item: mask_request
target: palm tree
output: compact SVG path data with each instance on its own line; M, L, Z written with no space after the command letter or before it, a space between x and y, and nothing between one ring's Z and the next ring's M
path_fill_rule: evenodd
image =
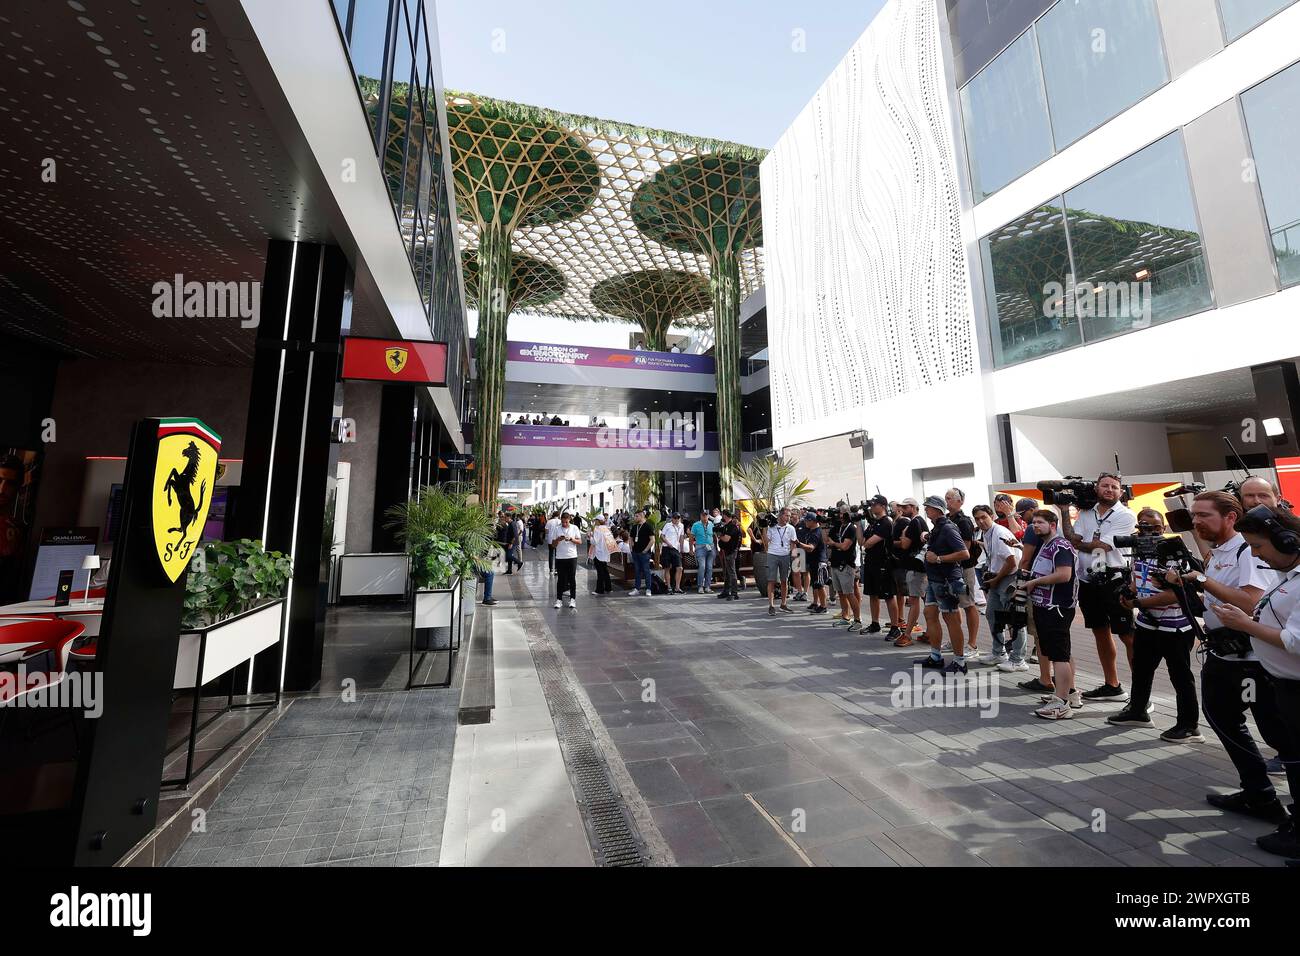
M394 531L397 538L409 551L435 535L444 536L459 548L467 561L475 570L484 571L491 568L490 552L495 542L495 517L500 502L482 504L477 499L477 489L470 483L449 483L424 486L420 489L417 497L388 509L386 527Z
M814 490L806 477L796 480L799 466L795 459L784 459L776 455L766 455L752 460L738 470L737 479L751 501L753 512L759 514L805 503Z

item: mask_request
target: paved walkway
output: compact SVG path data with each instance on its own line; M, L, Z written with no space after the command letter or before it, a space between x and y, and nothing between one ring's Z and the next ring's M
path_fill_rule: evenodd
M502 603L493 609L479 608L479 613L493 613L496 706L489 724L460 726L457 731L440 862L444 866L592 866L592 858L556 733L520 620L508 607L509 581L501 580L494 590Z
M751 589L736 603L691 593L672 597L590 596L581 570L579 609L552 610L554 580L535 558L515 581L526 585L604 726L601 736L612 742L644 801L661 838L682 865L1281 865L1252 844L1268 825L1218 813L1203 802L1206 791L1235 789L1235 772L1214 737L1199 745L1165 745L1152 730L1121 730L1103 721L1119 705L1090 705L1069 721L1046 722L1031 715L1038 698L1014 686L1023 676L974 667L966 687L984 680L985 706L920 706L925 700L894 700L896 682L913 680L918 648L896 649L877 636L848 635L803 610L772 619ZM1080 689L1100 683L1092 636L1080 628L1076 634ZM1163 676L1156 684L1156 727L1173 725L1172 697Z

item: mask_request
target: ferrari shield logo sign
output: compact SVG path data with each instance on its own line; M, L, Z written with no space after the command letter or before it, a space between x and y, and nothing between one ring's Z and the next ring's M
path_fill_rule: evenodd
M408 353L407 349L394 347L387 350L385 354L386 363L388 367L394 375L400 373L405 366L407 361Z
M152 486L152 525L154 541L161 566L170 581L175 582L193 556L202 536L215 487L221 438L201 421L191 418L160 419L157 459Z

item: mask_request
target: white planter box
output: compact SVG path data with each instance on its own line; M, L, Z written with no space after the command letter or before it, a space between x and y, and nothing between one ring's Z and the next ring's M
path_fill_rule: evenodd
M173 689L186 689L204 685L279 642L284 602L282 598L205 628L184 632L180 635ZM202 652L202 674L199 674L199 661Z
M450 588L433 590L416 590L414 594L413 627L417 629L444 627L450 627L454 624L455 614L460 605L462 590L460 582L456 580Z
M340 555L339 560L339 579L338 598L388 596L405 596L408 584L408 556L404 553L357 553Z

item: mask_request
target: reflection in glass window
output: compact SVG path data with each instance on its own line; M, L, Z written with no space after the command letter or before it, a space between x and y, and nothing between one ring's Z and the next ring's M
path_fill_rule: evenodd
M1079 323L1071 311L1066 309L1064 291L1069 280L1070 260L1061 206L1050 203L986 236L981 242L985 286L993 332L994 361L997 366L1015 364L1080 344Z
M379 96L385 61L385 42L388 34L389 0L353 0L351 40L349 46L349 52L361 89L373 132L377 135L382 111Z
M1220 7L1228 42L1235 40L1264 21L1292 4L1296 0L1220 0Z
M1300 65L1293 66L1243 94L1242 99L1257 176L1269 225L1280 278L1284 286L1300 282L1300 178L1296 172L1300 148Z
M1211 291L1181 136L1175 132L1065 194L1068 228L1073 254L1075 292L1072 303L1087 342L1179 318L1212 307Z
M392 84L389 99L385 149L383 159L391 197L400 210L402 219L406 218L407 210L402 203L403 186L406 178L403 174L408 162L414 165L414 175L418 175L418 139L414 149L408 153L406 148L411 116L413 60L409 29L404 8L399 3L393 57Z
M1052 142L1046 102L1032 31L1028 31L1006 49L961 90L961 102L971 169L971 179L976 201L982 200L1051 156Z
M1149 94L1168 80L1154 0L1061 0L1037 22L1036 30L1056 144L1058 151Z

